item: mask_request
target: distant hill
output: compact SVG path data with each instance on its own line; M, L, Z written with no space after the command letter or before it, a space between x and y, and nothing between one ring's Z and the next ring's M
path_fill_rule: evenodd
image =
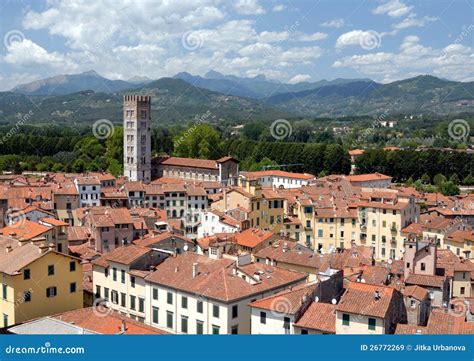
M308 82L302 82L295 84L287 84L275 81L267 80L265 76L261 75L250 78L239 77L232 75L224 75L215 71L209 71L204 77L192 75L186 72L182 72L175 75L174 78L181 79L189 83L199 87L231 95L249 97L258 99L268 97L277 94L304 91L318 88L322 86L349 83L356 81L370 79L343 79L339 78L331 81L323 80L314 83Z
M265 99L268 104L284 110L304 115L337 117L350 115L395 114L416 114L433 112L439 114L470 112L474 112L474 82L459 82L444 80L428 75L424 75L386 84L382 84L371 81L359 81L343 84L323 86L312 90L279 94Z
M129 89L110 94L88 90L71 94L52 96L27 95L10 92L0 93L0 114L10 122L16 121L31 110L34 114L29 121L34 122L65 122L70 124L88 122L103 118L116 122L122 122L122 102L124 94L133 93L152 95L153 121L157 123L162 122L175 122L192 121L208 113L207 120L218 122L228 120L242 122L253 120L272 120L280 118L292 117L291 113L274 108L265 103L253 99L227 95L196 87L180 79L164 78L143 85L140 89Z
M45 79L34 81L30 83L19 85L12 89L12 92L28 95L39 95L43 96L58 95L63 95L70 94L87 90L91 90L95 92L113 93L128 89L141 87L147 80L140 80L136 78L130 79L133 81L110 80L101 76L94 71L90 71L77 74L65 74Z

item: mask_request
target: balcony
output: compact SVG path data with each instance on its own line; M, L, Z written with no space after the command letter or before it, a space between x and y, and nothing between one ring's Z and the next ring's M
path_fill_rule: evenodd
M390 228L390 230L392 233L396 233L397 231L397 226L394 224L392 224Z

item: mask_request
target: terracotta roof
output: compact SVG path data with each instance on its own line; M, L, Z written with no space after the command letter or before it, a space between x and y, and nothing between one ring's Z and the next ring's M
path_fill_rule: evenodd
M0 234L13 237L20 240L30 240L39 236L49 231L54 228L24 219L14 224L0 229Z
M366 283L376 285L385 285L388 280L388 277L390 273L390 269L385 267L375 266L365 266L362 273L361 277L365 282Z
M292 315L298 312L302 306L303 299L306 297L313 297L314 292L318 286L317 282L316 283L306 284L296 286L282 291L275 294L255 301L250 303L249 306L256 308L277 312L278 313Z
M50 218L49 217L45 218L43 218L39 221L41 222L44 223L48 223L46 224L52 226L58 226L56 227L63 226L69 226L69 224L67 223L54 218Z
M363 182L381 180L390 180L393 178L392 177L379 173L375 172L377 173L364 174L352 175L347 176L347 179L351 182Z
M474 334L474 322L466 322L466 318L465 313L457 314L456 312L439 309L433 309L429 316L428 322L426 327L412 325L398 324L396 330L395 334L470 334Z
M100 185L100 181L98 177L94 176L82 176L76 178L76 183L79 185Z
M77 241L81 242L85 241L90 237L91 233L89 227L83 226L69 226L66 231L68 240L68 241L72 242Z
M347 153L350 153L348 154L352 156L357 155L361 155L365 152L364 151L363 149L353 149L355 150L351 150Z
M262 243L267 241L274 237L278 237L273 232L267 231L255 228L249 228L239 233L235 233L235 240L238 245L252 248L256 247Z
M395 293L397 291L390 287L371 285L362 283L350 282L337 307L337 311L382 318L385 318ZM378 291L379 298L374 297Z
M320 331L326 333L335 333L336 331L335 324L336 326L336 309L337 305L330 304L319 302L313 302L305 312L303 315L294 325L296 327L315 330Z
M166 165L173 166L190 167L195 168L214 169L218 169L217 161L213 160L199 159L188 158L174 157L169 157L161 161L161 164Z
M235 261L228 259L221 259L215 260L193 253L186 252L175 257L170 257L156 267L156 271L146 277L147 281L201 296L226 302L231 302L282 287L301 282L307 278L306 274L290 271L257 263L236 267L237 272L246 275L247 281L238 274L234 274ZM193 278L192 267L196 262L198 274ZM248 280L253 279L253 284ZM259 282L256 275L259 275Z
M314 253L313 251L304 249L295 242L289 241L282 239L274 242L270 245L262 249L255 254L255 257L269 259L284 263L311 268L314 268L314 272L317 272L321 266L321 259L320 255Z
M441 276L428 275L418 274L410 274L406 280L404 281L408 285L416 285L430 287L443 288L445 277Z
M184 236L174 233L168 232L164 232L157 235L140 239L135 240L132 242L136 245L144 247L149 247L159 243L173 238L180 239L187 242L191 242L192 244L192 240Z
M427 298L429 293L427 289L424 288L417 285L413 285L411 286L406 286L406 287L402 289L402 294L407 297L411 297L421 301Z
M20 270L28 265L34 261L40 258L44 255L49 251L42 253L41 252L39 247L30 243L20 246L13 247L8 253L5 248L0 249L0 273L4 273L8 274L13 275L17 274Z
M132 244L123 246L116 248L110 252L104 255L99 258L92 261L92 264L97 265L104 267L109 267L109 261L126 265L128 265L143 256L147 253L151 251L151 249L146 247L139 246Z
M141 323L112 310L104 307L103 312L99 312L93 307L89 307L50 316L66 322L73 323L77 326L101 334L120 334L123 322L125 326L125 330L124 334L167 334L168 332Z
M251 179L256 179L264 177L275 177L295 179L299 179L308 180L316 178L314 175L306 173L297 173L289 172L278 170L267 170L265 171L243 172L240 173L245 177Z

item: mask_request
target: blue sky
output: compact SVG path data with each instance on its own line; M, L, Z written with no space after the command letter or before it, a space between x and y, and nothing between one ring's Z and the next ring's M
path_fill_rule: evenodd
M38 79L65 73L76 73L94 69L103 76L113 79L126 79L136 76L146 76L155 79L183 71L203 75L210 70L242 76L261 75L284 82L315 81L323 79L368 77L381 82L388 82L422 74L429 74L448 79L464 81L474 81L474 1L418 1L392 0L353 1L241 0L230 1L216 0L145 1L41 0L3 0L0 4L0 29L3 39L0 49L0 90L10 89L16 85Z

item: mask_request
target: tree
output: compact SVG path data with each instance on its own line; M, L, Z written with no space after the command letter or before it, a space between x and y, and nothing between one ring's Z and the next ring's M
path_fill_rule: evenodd
M421 178L422 183L425 184L430 184L431 182L430 176L428 174L424 173Z
M208 124L201 124L190 128L174 139L175 148L174 150L176 155L181 157L198 158L217 159L222 156L220 134Z
M442 183L446 182L446 177L442 174L439 173L434 176L433 181L434 185L437 185L435 186L440 187Z
M442 182L440 190L442 194L446 196L452 196L457 195L460 193L460 189L459 188L456 184L451 181L447 181L443 183Z

